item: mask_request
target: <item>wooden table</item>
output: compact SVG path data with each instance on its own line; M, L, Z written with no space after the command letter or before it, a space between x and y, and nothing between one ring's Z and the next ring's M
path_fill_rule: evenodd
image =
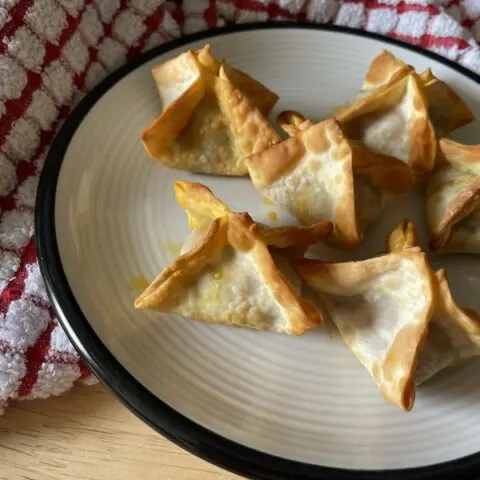
M46 400L24 401L18 402L9 407L0 419L0 480L154 480L238 480L242 478L211 465L181 449L157 434L132 414L101 385L91 387L79 386L64 396Z

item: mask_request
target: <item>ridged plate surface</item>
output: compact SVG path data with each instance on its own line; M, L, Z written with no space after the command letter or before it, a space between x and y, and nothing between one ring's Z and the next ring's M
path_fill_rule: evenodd
M139 140L141 131L159 114L161 108L150 72L152 66L187 49L203 46L204 40L179 48L136 69L105 94L81 123L66 153L58 183L55 217L61 261L74 296L94 330L120 363L157 397L188 418L225 437L261 451L296 460L321 465L358 469L379 469L430 465L480 451L480 363L472 362L446 371L418 390L415 409L405 414L382 399L371 378L329 326L298 338L202 324L169 315L151 314L132 308L137 293L134 279L141 275L151 280L173 259L175 247L183 241L188 232L185 215L175 201L171 183L176 179L199 181L207 185L234 209L249 212L256 220L277 225L294 219L264 203L247 178L235 179L193 175L164 168L148 158ZM210 40L214 53L259 79L281 96L271 119L282 109L296 109L317 120L329 115L332 109L353 96L372 58L386 47L419 70L432 67L435 74L452 84L480 118L480 85L444 65L409 50L371 39L325 31L277 29L241 32L217 36ZM389 210L361 247L345 256L324 249L322 254L331 258L363 258L383 251L385 235L405 216L413 220L425 239L422 192L413 192L402 202ZM480 309L480 261L475 257L452 256L432 261L447 268L459 304ZM479 142L479 122L462 130L456 137L472 143ZM267 214L275 209L280 221L272 222Z

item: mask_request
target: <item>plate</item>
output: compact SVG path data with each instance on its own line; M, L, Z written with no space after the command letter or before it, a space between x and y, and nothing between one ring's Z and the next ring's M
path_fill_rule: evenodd
M40 265L56 312L71 339L97 375L141 418L172 440L205 459L255 479L356 478L439 478L471 474L480 464L480 362L472 361L444 372L418 390L415 409L407 414L383 400L371 378L334 331L327 327L311 331L299 338L198 323L175 316L139 311L133 308L138 277L154 278L172 259L188 231L185 214L175 202L172 186L174 179L196 180L207 185L234 210L247 211L258 221L271 224L270 206L265 205L248 178L220 178L166 169L148 158L139 139L143 129L159 114L161 107L150 71L153 66L185 51L210 43L215 54L249 73L281 96L271 118L283 109L295 109L314 119L328 117L333 109L354 96L373 57L385 47L420 71L430 67L437 76L454 86L480 119L480 83L474 74L446 60L383 37L347 29L280 24L256 25L229 27L180 39L149 52L110 76L81 102L62 128L49 153L40 182L36 214L36 230ZM421 191L414 191L384 214L384 220L367 235L363 245L341 258L365 258L383 251L385 236L403 216L412 219L425 241L425 224ZM480 263L476 256L449 256L440 263L447 268L457 300L462 305L480 309ZM455 138L470 143L478 142L479 122L457 132ZM278 211L279 224L294 221L288 214ZM323 256L339 256L326 248Z

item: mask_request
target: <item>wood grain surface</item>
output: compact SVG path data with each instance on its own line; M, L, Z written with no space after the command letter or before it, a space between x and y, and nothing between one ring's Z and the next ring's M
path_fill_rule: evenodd
M215 467L183 450L156 433L133 415L101 385L91 387L79 386L64 396L47 400L23 401L11 405L0 419L0 480L118 480L122 479L151 480L239 480L240 477Z

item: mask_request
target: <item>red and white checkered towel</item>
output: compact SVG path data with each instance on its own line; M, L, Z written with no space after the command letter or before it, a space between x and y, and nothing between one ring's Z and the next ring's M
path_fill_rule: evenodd
M343 25L377 32L421 46L457 61L480 74L480 0L213 0L166 1L162 0L1 0L0 5L0 402L0 410L13 398L42 398L63 393L78 380L95 381L70 344L50 308L37 263L32 235L35 192L43 160L56 131L80 98L111 71L142 52L177 36L223 25L229 22L247 22L271 20L294 20Z

